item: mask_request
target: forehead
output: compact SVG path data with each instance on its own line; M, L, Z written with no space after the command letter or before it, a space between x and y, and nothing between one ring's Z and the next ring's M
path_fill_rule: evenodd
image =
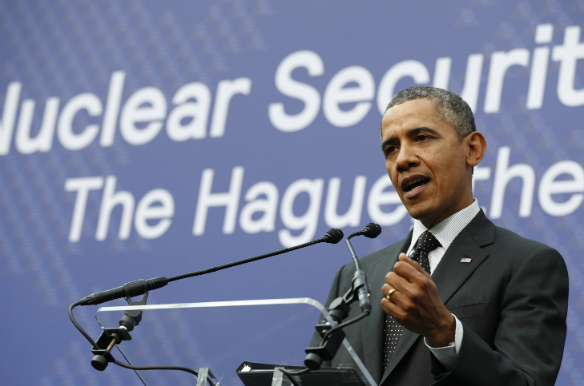
M392 135L397 135L401 132L422 127L426 127L447 132L451 130L454 135L455 131L451 125L444 121L437 109L435 101L425 98L408 101L392 107L386 111L383 117L381 126L382 134L382 138Z

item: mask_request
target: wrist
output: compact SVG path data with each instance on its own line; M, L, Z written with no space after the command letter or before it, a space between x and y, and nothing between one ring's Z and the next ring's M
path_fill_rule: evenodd
M443 320L432 333L425 337L428 344L432 347L437 348L444 347L448 346L455 341L456 322L454 317L451 313L447 313L449 314Z

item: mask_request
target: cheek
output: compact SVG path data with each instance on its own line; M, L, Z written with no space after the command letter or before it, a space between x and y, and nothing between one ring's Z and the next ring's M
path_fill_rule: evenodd
M396 184L399 180L399 173L394 169L396 168L391 168L389 169L388 170L388 174L393 186L398 190L396 186Z
M438 156L434 157L435 154L431 154L426 158L428 166L436 182L437 186L440 190L444 189L448 189L448 185L452 182L453 170L454 172L453 165L454 165L451 159L443 156Z
M461 177L465 174L465 165L458 156L453 155L450 157L444 157L436 162L436 168L435 175L441 190L450 191L458 189Z
M393 162L386 160L385 162L387 171L391 179L392 177L393 172L394 174Z

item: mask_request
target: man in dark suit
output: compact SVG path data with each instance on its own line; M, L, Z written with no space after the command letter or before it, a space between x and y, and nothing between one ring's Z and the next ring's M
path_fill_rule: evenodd
M448 91L425 86L404 90L393 98L384 115L381 126L382 148L389 176L403 203L414 220L414 227L404 240L361 259L361 264L368 277L373 307L371 315L358 323L345 328L347 338L375 380L381 385L554 385L559 370L565 341L568 297L568 274L562 257L556 250L496 226L484 215L472 193L472 171L485 155L486 142L482 134L476 131L472 111L460 97ZM350 289L354 271L353 264L340 268L334 280L327 304ZM332 365L353 364L344 348L334 358ZM353 305L349 318L359 315L360 307Z

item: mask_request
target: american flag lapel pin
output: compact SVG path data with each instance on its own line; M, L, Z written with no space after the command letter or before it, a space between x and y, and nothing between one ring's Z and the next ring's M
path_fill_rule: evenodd
M461 258L460 262L463 263L469 263L473 260L471 258L465 257L463 258Z

